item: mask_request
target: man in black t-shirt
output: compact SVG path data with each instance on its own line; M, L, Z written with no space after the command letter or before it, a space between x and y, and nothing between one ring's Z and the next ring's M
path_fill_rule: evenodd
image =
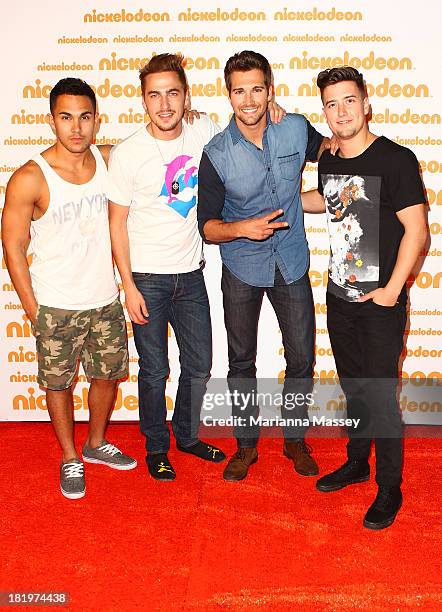
M342 67L322 71L318 77L324 111L329 127L338 140L339 149L336 157L325 152L319 161L318 174L318 190L302 194L304 212L326 212L330 239L330 257L327 293L327 322L331 344L341 385L346 395L348 417L360 419L359 428L349 431L348 460L343 466L318 480L317 489L325 493L368 480L370 471L368 461L371 439L375 440L377 496L364 518L364 526L371 529L382 529L392 524L402 503L401 485L402 467L402 426L396 394L399 357L402 351L406 317L406 281L426 240L427 234L424 193L416 158L412 152L382 136L378 137L369 131L367 123L369 104L362 75L352 67Z

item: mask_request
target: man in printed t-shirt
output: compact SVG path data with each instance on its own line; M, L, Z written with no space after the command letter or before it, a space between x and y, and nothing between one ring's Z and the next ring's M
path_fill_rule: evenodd
M342 467L318 480L317 490L328 492L368 480L370 471L368 460L372 437L375 441L377 496L364 518L364 526L371 529L382 529L392 524L402 503L401 485L402 465L402 427L396 395L399 356L402 351L406 317L406 281L426 240L427 234L424 192L416 158L411 151L382 136L378 137L369 131L367 123L369 104L362 75L353 68L343 67L322 71L317 78L328 125L338 141L339 149L335 158L326 151L319 162L318 190L302 194L304 212L326 212L330 239L329 280L327 290L327 321L330 339L341 384L346 396L348 417L361 419L359 428L349 431L348 460Z
M151 121L121 143L112 151L109 165L110 183L110 223L113 252L123 283L129 316L133 322L134 338L139 357L139 402L141 431L146 437L148 473L157 480L173 480L176 475L167 455L170 445L165 394L166 383L169 375L168 348L168 323L174 329L179 350L181 371L172 421L172 427L179 450L212 462L222 461L226 457L219 449L198 439L197 435L202 401L210 374L212 355L211 325L209 305L203 274L202 242L197 229L196 210L198 167L204 145L219 131L218 126L205 115L191 125L182 121L189 88L180 55L163 54L153 57L140 72L144 108Z

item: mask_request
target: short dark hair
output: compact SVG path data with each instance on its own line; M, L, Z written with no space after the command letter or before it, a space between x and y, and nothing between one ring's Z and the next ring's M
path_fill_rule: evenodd
M187 79L184 68L184 59L182 54L178 53L176 54L164 53L152 57L150 61L144 65L140 72L139 77L141 82L142 92L144 95L144 80L147 75L164 72L176 72L181 83L185 91L187 91L188 87Z
M264 75L264 82L267 89L269 90L272 82L272 71L269 62L262 54L247 50L235 54L228 59L225 66L224 71L225 84L229 93L231 92L231 74L236 71L245 72L255 69L261 70Z
M363 75L354 68L347 66L342 66L324 70L319 73L317 79L317 84L321 92L321 96L325 88L330 85L345 81L351 81L355 82L364 98L366 95L366 89L363 77Z
M50 93L50 97L49 101L51 114L55 106L57 98L61 95L87 96L91 100L95 114L97 106L96 97L94 92L90 85L88 85L83 79L68 77L60 80L52 89Z

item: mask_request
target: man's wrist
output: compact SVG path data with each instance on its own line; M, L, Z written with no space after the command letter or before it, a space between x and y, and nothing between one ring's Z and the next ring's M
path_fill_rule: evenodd
M122 280L123 288L125 293L128 293L135 290L136 292L137 288L132 277L129 279Z
M384 292L390 297L393 299L397 300L400 294L401 290L401 287L400 289L390 286L387 284L384 288Z

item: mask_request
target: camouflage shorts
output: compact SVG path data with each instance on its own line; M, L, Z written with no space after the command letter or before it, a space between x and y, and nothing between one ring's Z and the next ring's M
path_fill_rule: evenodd
M39 305L37 311L36 325L34 327L38 357L38 379L39 384L52 390L60 390L70 387L77 373L79 360L81 360L86 376L92 378L113 380L126 377L128 373L128 357L126 324L123 309L118 298L112 303L100 308L78 311L68 310Z

